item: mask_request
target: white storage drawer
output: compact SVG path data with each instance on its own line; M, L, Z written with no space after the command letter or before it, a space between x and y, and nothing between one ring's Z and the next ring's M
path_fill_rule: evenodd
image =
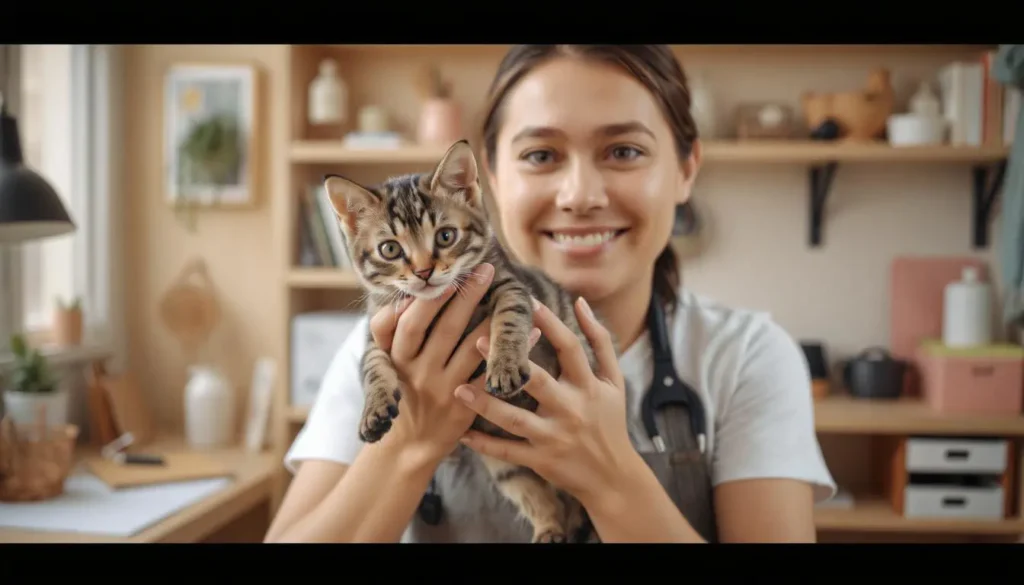
M985 440L950 438L909 438L907 442L906 463L906 471L913 473L941 473L988 474L999 475L1007 469L1008 445L1006 440Z
M913 485L905 487L904 516L908 518L950 518L976 520L1001 520L1004 516L1004 491L1000 485L981 487L968 487L933 485Z

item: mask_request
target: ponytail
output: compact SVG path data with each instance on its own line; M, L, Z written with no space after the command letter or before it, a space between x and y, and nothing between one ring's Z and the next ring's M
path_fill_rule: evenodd
M678 258L670 241L656 259L654 267L653 286L654 292L665 306L671 309L677 302L677 292L680 280Z

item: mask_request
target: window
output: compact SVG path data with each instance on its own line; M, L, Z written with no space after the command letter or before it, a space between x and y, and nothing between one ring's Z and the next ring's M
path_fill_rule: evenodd
M76 145L72 138L71 45L22 45L21 50L21 96L18 120L25 162L53 185L74 220L82 216L82 201L83 189L72 181L73 149ZM44 331L49 327L51 310L58 298L66 302L78 294L74 286L72 245L76 243L78 233L42 241L23 243L20 261L22 286L21 295L21 329L30 332Z
M0 260L0 272L9 276L7 307L0 306L0 318L6 310L10 328L28 333L31 338L45 342L48 336L52 311L57 300L81 299L87 343L112 348L118 358L123 356L122 316L111 309L121 305L118 283L120 272L113 269L120 261L112 256L118 249L119 223L112 214L118 209L114 164L118 132L117 106L119 73L116 47L105 45L3 45L5 58L0 65L5 92L15 95L10 110L17 117L25 163L49 181L61 197L77 228L72 234L40 241L26 242Z

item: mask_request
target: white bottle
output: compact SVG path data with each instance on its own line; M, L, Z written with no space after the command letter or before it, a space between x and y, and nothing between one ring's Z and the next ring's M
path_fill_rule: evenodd
M962 273L962 280L947 284L944 293L943 338L944 345L952 347L969 347L989 344L992 340L992 298L990 286L979 279L978 269L971 267L965 267Z
M691 109L693 117L701 139L707 140L717 138L717 132L716 119L714 105L714 96L711 91L705 75L701 72L697 72L690 78Z
M348 87L340 78L337 73L337 63L332 59L324 59L319 65L319 73L311 82L308 89L308 121L312 124L334 124L343 122L347 119L348 107Z
M186 436L189 446L195 449L210 449L227 447L234 443L235 416L234 391L223 375L214 368L206 365L198 365L190 368L190 377L185 390L185 418Z
M911 97L909 107L910 112L918 116L926 118L938 118L941 114L941 102L933 90L931 84L926 81L922 81L915 94Z

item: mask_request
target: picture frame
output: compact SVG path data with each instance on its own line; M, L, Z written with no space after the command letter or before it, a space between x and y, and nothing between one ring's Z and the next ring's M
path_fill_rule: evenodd
M260 70L253 64L184 63L173 65L166 71L163 90L165 194L168 203L188 206L242 208L254 206L260 198L258 177L260 145Z

